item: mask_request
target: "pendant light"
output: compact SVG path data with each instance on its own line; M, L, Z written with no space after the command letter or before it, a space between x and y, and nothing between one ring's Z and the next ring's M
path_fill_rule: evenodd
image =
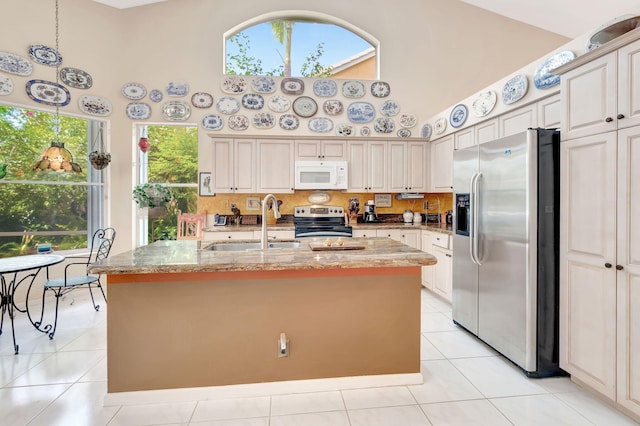
M59 105L56 101L55 120L55 129L56 139L42 152L40 160L33 165L33 170L38 171L73 172L78 173L82 171L81 167L73 161L73 156L69 150L64 147L64 143L60 142L60 130L61 124L59 112ZM59 9L58 0L55 0L55 50L59 55ZM56 85L59 85L59 77L60 61L56 61Z

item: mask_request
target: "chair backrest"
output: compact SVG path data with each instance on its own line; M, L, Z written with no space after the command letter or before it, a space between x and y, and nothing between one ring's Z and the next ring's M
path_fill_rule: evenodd
M206 221L206 214L190 213L179 213L177 227L177 240L199 240L203 238L203 231Z
M94 232L92 239L91 250L91 254L89 258L88 264L105 259L108 257L114 241L116 233L115 228L105 228L103 229L99 229Z

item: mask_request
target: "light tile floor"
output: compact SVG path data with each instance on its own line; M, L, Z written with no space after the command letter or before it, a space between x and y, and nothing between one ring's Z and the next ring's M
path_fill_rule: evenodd
M130 406L104 407L102 403L106 390L106 311L94 312L86 294L72 293L62 302L58 332L53 340L34 330L23 313L15 319L20 354L14 356L9 325L5 316L4 332L0 338L0 426L109 425L289 426L315 426L506 425L634 425L638 424L572 383L568 378L528 379L516 368L493 350L454 325L451 320L451 306L423 289L421 356L424 385L403 386L238 398Z

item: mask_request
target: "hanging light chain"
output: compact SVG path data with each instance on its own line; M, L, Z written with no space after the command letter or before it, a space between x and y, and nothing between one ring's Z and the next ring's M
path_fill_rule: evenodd
M55 49L57 54L60 55L59 48L59 5L58 0L55 0ZM57 143L60 143L61 122L59 112L59 102L56 102L55 106L56 122L55 128L56 140ZM55 69L56 71L56 86L59 87L59 79L60 61L57 60Z

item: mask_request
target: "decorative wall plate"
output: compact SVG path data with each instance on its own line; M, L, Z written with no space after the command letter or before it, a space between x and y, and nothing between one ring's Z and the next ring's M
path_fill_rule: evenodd
M371 103L367 102L352 102L347 108L347 116L350 122L361 124L371 122L375 117L375 107Z
M139 83L131 82L133 83L128 83L122 86L121 93L122 91L123 96L129 99L133 100L137 100L141 99L145 97L147 92L145 86Z
M150 91L149 96L150 100L154 102L158 102L162 101L163 97L163 93L160 90L154 89Z
M24 76L28 76L32 74L33 70L33 65L28 59L21 56L6 52L0 52L0 70L13 74Z
M367 126L363 126L360 130L360 135L366 137L370 135L370 128Z
M197 92L192 95L191 100L192 105L197 108L209 108L213 105L214 99L212 95L208 93L204 92Z
M52 66L56 66L62 64L62 57L56 49L43 45L30 45L28 51L29 54L34 62L44 65Z
M189 86L187 83L180 81L172 81L167 84L166 89L167 95L170 96L179 97L186 96L189 91Z
M337 85L335 81L330 79L319 79L314 81L313 85L313 89L314 95L321 97L331 97L337 95Z
M228 124L230 129L238 131L246 130L249 126L249 120L246 116L242 115L233 115L228 118Z
M362 82L353 80L343 82L342 91L344 97L351 98L359 98L364 96L366 92L364 84Z
M183 121L189 118L191 111L190 107L186 102L180 101L168 101L162 105L162 117L167 120L172 121Z
M275 81L273 77L267 76L260 76L255 78L251 81L251 85L254 91L260 93L271 93L275 92L277 86Z
M497 101L497 96L495 92L491 90L484 92L480 93L473 103L472 106L474 113L477 117L483 117L489 114L493 109Z
M274 115L268 112L258 112L253 115L252 119L252 123L254 127L261 129L265 129L274 128L276 120Z
M386 97L390 95L390 85L386 82L380 81L376 81L371 84L371 94L376 97Z
M86 72L82 70L75 68L68 67L60 68L60 78L62 82L69 86L73 88L82 89L88 89L93 85L92 77Z
M240 110L240 103L236 98L232 97L221 97L216 104L217 109L224 114L232 114Z
M324 117L316 117L309 120L308 127L312 132L323 133L330 132L333 128L333 123L331 119Z
M328 100L324 101L323 106L323 110L327 115L331 115L333 116L342 114L342 113L344 109L343 104L340 100L334 100Z
M447 124L447 120L443 117L441 117L436 120L434 124L434 130L435 134L441 134L446 130Z
M374 130L378 133L392 133L395 128L395 124L393 118L384 117L383 118L379 118L375 120L374 126Z
M304 91L304 81L298 78L284 78L281 82L281 90L284 94L293 95L301 95Z
M523 74L519 74L507 81L503 87L502 92L502 100L504 104L512 104L523 98L526 94L528 89L528 81L527 77Z
M0 75L0 95L7 95L13 92L13 88L14 88L13 82L10 77L2 75Z
M465 122L468 116L468 110L466 106L462 104L457 104L452 110L450 116L450 122L452 127L457 128L461 127Z
M221 116L214 114L210 114L204 116L202 120L202 127L208 130L219 130L223 128L224 124L223 118Z
M109 116L112 112L112 106L111 102L107 99L101 97L86 95L80 97L78 101L79 108L84 112L91 115L100 116Z
M415 126L417 122L417 117L413 114L401 114L399 118L399 123L401 127L408 128L406 129L411 128Z
M330 201L331 200L331 196L329 193L325 192L312 192L307 198L308 201L312 204L324 204Z
M249 93L242 96L242 103L243 107L251 110L255 110L262 109L264 105L264 98L260 94Z
M307 118L312 116L316 114L318 108L315 100L310 97L306 96L300 96L294 100L293 105L293 111L299 116Z
M388 117L397 115L398 114L400 110L400 106L395 101L391 100L387 100L381 105L380 109L380 113L384 116Z
M284 114L280 117L279 122L279 124L282 129L287 130L296 130L299 126L299 118L292 114Z
M54 106L64 106L68 105L71 99L68 89L58 83L41 80L29 80L26 84L26 92L29 97L36 102L47 105Z
M336 135L341 136L352 136L356 134L355 127L352 125L343 123L336 126Z
M421 129L421 134L420 134L422 138L428 139L430 138L432 133L432 129L431 125L427 123L428 124L424 124Z
M401 138L408 138L411 136L411 132L409 129L405 128L402 128L397 131L397 136Z
M289 110L291 106L291 102L284 96L276 95L269 98L268 103L268 108L275 112L281 113Z
M221 85L222 90L226 93L237 94L244 93L247 88L247 82L245 78L241 76L233 75L229 75L231 76L227 76L222 80Z
M151 108L148 104L141 102L131 102L126 107L126 113L128 118L135 120L144 120L149 118L151 114Z
M575 59L575 54L571 51L563 51L557 53L550 57L544 60L536 70L534 76L534 83L536 88L541 89L546 89L554 86L560 83L560 76L551 73L554 69Z

